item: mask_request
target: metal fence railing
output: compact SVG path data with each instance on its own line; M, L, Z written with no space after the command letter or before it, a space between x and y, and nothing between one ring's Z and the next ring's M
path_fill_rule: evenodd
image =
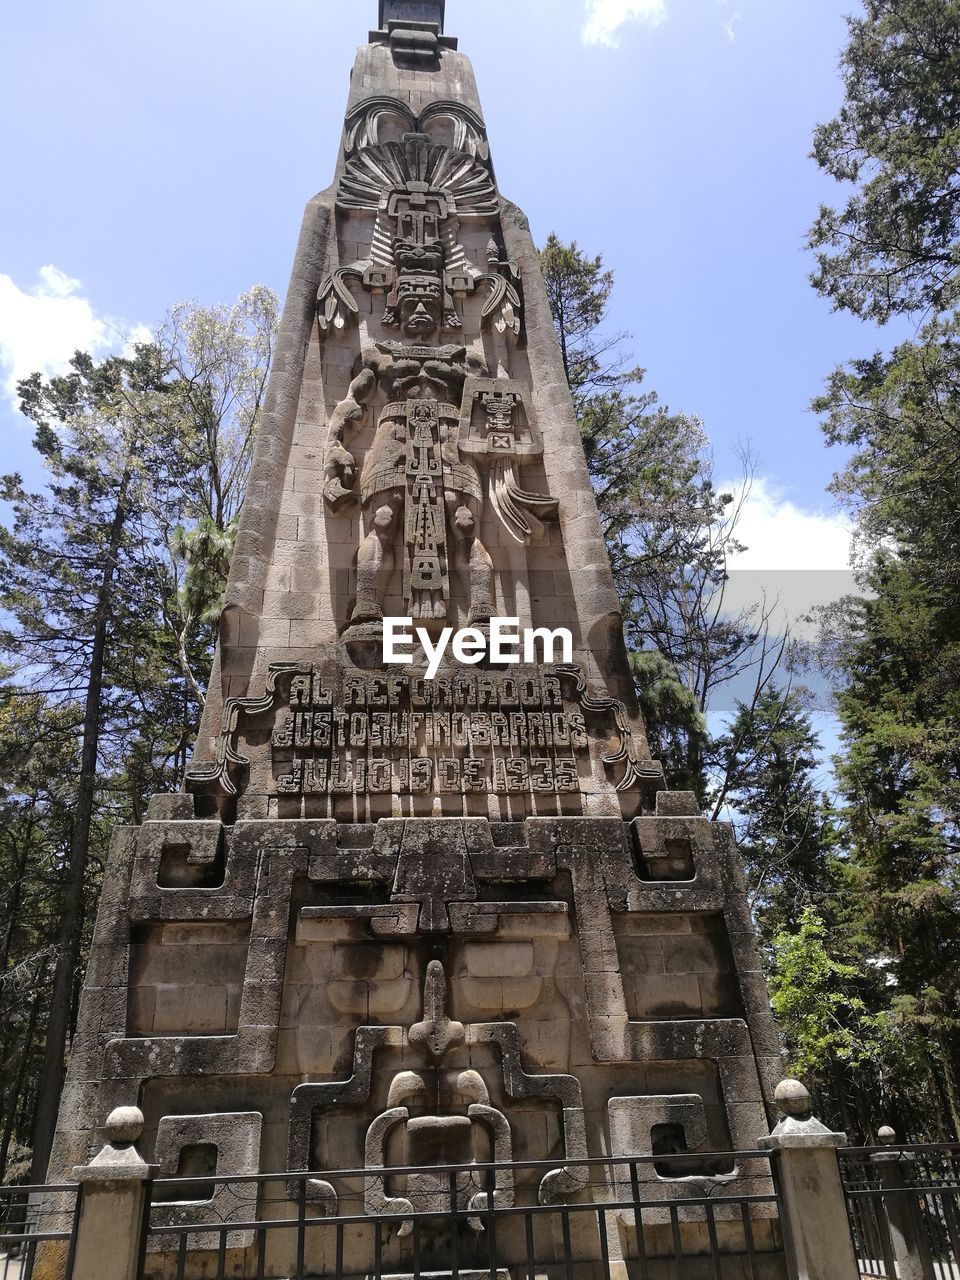
M669 1181L658 1176L655 1157L566 1162L562 1168L542 1162L402 1167L315 1173L164 1179L148 1184L140 1254L140 1280L184 1280L200 1273L209 1280L304 1280L322 1276L332 1280L427 1280L438 1273L455 1280L573 1280L619 1273L626 1280L668 1280L682 1275L710 1280L768 1280L783 1275L778 1206L768 1152L725 1153L733 1172L723 1176L698 1173L709 1157L691 1157L690 1176L684 1177L673 1156Z
M910 1275L910 1280L960 1280L960 1146L949 1144L924 1145L892 1144L878 1147L842 1149L838 1154L853 1241L861 1276L889 1280Z
M44 1273L65 1280L71 1280L82 1192L77 1184L68 1185L0 1187L0 1280L32 1280L40 1258L44 1259Z

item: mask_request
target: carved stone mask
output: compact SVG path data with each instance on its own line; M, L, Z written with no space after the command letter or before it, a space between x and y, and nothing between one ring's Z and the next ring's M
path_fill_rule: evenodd
M420 337L432 335L442 327L444 310L443 247L435 241L424 244L411 242L398 237L393 248L398 275L396 300L397 320L409 336Z
M400 279L398 289L398 310L401 326L408 335L418 337L430 336L441 328L443 316L443 291L439 280L421 276L405 276Z

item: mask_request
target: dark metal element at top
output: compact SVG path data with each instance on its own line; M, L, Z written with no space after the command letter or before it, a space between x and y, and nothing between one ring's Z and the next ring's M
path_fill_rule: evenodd
M438 25L442 35L444 26L445 0L379 0L379 25L381 30L385 30L388 23L393 21L402 22L433 23Z

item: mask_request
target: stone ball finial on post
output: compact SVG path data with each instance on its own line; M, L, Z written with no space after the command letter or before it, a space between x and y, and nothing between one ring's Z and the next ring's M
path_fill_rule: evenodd
M781 1081L775 1089L774 1099L778 1109L782 1115L804 1120L811 1115L812 1106L809 1092L800 1080L787 1078Z
M777 1085L773 1096L782 1118L770 1136L760 1140L759 1146L774 1153L778 1166L789 1275L814 1280L858 1280L859 1272L849 1227L846 1204L836 1150L847 1145L845 1134L832 1132L813 1115L810 1094L801 1081L786 1078Z
M135 1145L143 1135L145 1124L143 1112L137 1106L121 1106L111 1111L104 1125L106 1144L88 1164L74 1169L74 1178L84 1186L75 1247L73 1280L135 1280L139 1273L139 1249L145 1209L145 1186L152 1170L139 1154Z
M137 1106L122 1106L114 1109L109 1115L105 1123L105 1133L110 1144L116 1148L135 1144L143 1134L146 1121L142 1112Z
M879 1128L877 1135L880 1145L893 1145L897 1140L897 1135L895 1130L891 1126L885 1125Z

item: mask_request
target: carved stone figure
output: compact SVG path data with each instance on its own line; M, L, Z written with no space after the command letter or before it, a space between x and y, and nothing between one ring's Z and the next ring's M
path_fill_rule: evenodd
M483 357L468 348L380 342L363 347L360 372L331 418L325 460L327 502L336 511L352 498L356 462L345 446L344 430L363 419L363 405L378 385L392 399L380 415L376 437L363 466L359 489L367 530L358 552L356 599L350 625L378 622L383 616L383 600L400 551L405 604L414 620L443 620L449 612L451 571L461 582L471 624L486 622L494 610L493 563L478 534L484 491L474 460L458 447L464 380L488 373ZM503 334L521 332L522 308L515 267L502 260L496 239L488 240L486 273L469 262L459 238L460 217L490 217L498 203L482 121L464 104L434 102L417 117L404 102L378 96L348 115L346 137L347 166L337 194L340 207L377 212L370 258L333 271L317 293L320 332L343 327L359 310L349 286L354 283L387 297L381 323L419 344L463 328L457 303L485 282L491 291L482 319ZM505 399L490 394L485 405L492 423L491 442L505 442L492 482L493 505L514 537L525 542L535 530L519 511L522 506L543 516L556 515L555 501L519 489L508 463L511 410L520 397Z
M356 461L344 446L344 428L359 416L355 410L380 385L392 400L381 413L375 439L365 461L360 480L360 494L369 527L358 553L356 603L351 620L352 624L381 620L383 598L396 561L394 543L400 529L405 600L414 619L443 619L448 613L451 566L462 581L471 624L489 619L494 608L491 560L477 533L483 492L476 466L458 448L461 391L468 375L486 370L465 348L410 347L381 343L363 352L363 371L350 387L350 396L333 415L326 451L327 495L335 507L351 490ZM418 328L432 303L420 294L418 302L406 314Z

